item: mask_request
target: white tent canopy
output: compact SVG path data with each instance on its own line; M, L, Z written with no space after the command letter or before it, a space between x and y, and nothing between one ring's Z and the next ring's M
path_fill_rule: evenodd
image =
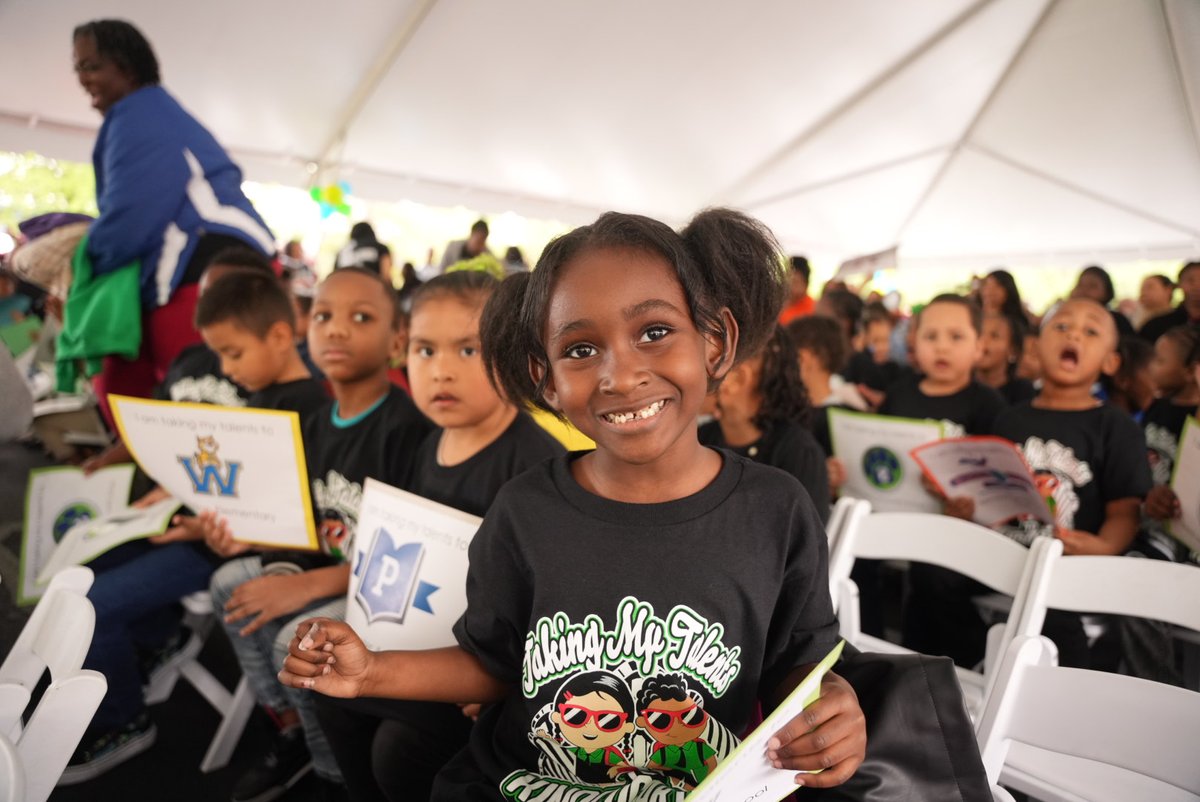
M185 5L154 0L111 0L101 8L83 0L9 0L1 5L0 149L32 149L61 158L86 159L99 121L70 71L70 33L74 24L101 15L130 19L146 33L158 53L166 86L227 145L252 179L293 184L347 180L363 198L453 204L583 223L608 208L639 211L679 224L705 204L733 204L765 220L788 248L835 259L899 246L900 264L950 267L1194 257L1200 253L1200 3L1195 0L759 0L741 3L688 0L582 2L451 0L241 0Z

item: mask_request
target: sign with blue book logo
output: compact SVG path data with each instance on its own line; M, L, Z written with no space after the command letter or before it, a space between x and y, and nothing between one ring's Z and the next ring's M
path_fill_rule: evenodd
M347 620L371 650L436 648L455 644L452 626L466 608L467 549L482 519L368 478L364 484L347 599Z
M121 437L142 469L177 500L196 511L213 510L228 520L234 539L277 549L315 550L318 546L298 416L296 412L150 400L113 395L109 398Z
M922 487L920 467L910 454L913 448L942 439L944 425L939 421L914 419L861 413L840 409L829 409L828 416L834 456L841 460L845 467L846 481L841 494L870 501L874 511L941 512L941 504Z

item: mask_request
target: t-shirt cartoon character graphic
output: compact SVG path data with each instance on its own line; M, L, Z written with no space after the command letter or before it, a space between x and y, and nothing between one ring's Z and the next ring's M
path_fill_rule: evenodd
M598 784L611 782L621 773L630 769L627 757L618 746L634 731L634 706L632 694L623 680L608 671L591 671L575 675L561 685L550 718L557 726L560 737L556 739L575 760L575 777L584 782ZM544 730L538 730L537 737L556 740Z
M639 696L637 725L655 740L648 767L665 771L669 776L682 780L689 790L704 780L717 764L716 751L701 738L708 717L703 708L703 699L701 695L690 690L686 679L681 673L648 678L643 684Z

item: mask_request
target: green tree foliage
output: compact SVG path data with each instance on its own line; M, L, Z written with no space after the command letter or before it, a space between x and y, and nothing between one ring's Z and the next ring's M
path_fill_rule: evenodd
M22 153L0 152L0 231L14 226L19 222L30 217L49 212L74 212L97 215L93 169L91 165L47 158L32 152Z

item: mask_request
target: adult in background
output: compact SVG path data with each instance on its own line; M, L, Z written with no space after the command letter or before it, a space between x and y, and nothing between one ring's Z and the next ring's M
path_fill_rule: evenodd
M419 277L424 281L446 272L447 268L457 263L475 258L485 253L492 253L487 246L487 241L489 234L489 228L485 220L480 219L473 224L468 239L451 241L447 246L437 268Z
M1166 331L1178 325L1200 325L1200 261L1192 261L1183 265L1179 272L1177 285L1183 293L1183 299L1177 307L1146 322L1138 332L1139 336L1153 343Z
M389 248L379 241L371 225L366 222L358 222L353 225L350 232L350 240L338 253L335 260L335 269L354 267L361 268L380 275L386 283L392 284L392 256Z
M1009 271L1002 269L995 269L987 274L980 284L978 296L984 315L995 314L1003 315L1009 318L1029 321L1029 316L1025 310L1015 279Z
M814 313L816 302L808 292L811 268L806 257L802 256L791 256L790 261L791 270L790 279L790 288L788 301L778 318L779 324L785 326L793 320Z
M99 218L89 227L86 251L94 277L101 277L137 260L140 264L141 351L133 361L113 355L106 357L94 387L105 411L107 394L120 393L148 398L179 351L201 340L192 323L200 273L216 253L230 246L247 246L269 257L275 250L273 235L241 190L242 173L212 135L160 85L159 65L150 44L138 29L123 20L102 19L79 25L73 32L74 69L93 106L104 118L93 151Z
M1111 308L1115 295L1115 288L1110 275L1101 266L1091 265L1082 270L1070 295L1070 299L1086 299L1095 301L1108 310L1114 321L1119 336L1134 334L1133 326L1126 316Z

